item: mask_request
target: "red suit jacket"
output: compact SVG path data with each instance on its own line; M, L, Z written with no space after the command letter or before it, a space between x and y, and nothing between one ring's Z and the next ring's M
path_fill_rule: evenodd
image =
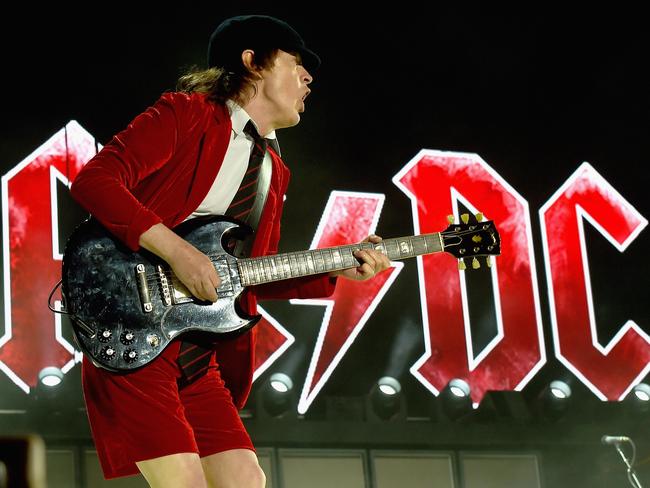
M186 219L203 200L217 175L229 144L232 128L227 107L209 102L202 94L166 93L151 107L135 118L127 128L115 136L79 173L71 187L72 196L118 238L134 251L139 250L139 236L153 225L162 222L171 229ZM256 332L255 328L233 341L224 341L217 346L217 358L224 379L238 408L242 408L251 389ZM273 173L267 199L256 233L251 255L257 256L277 253L284 196L290 179L290 172L278 155L272 151ZM255 314L257 299L315 298L333 294L336 281L324 274L252 287L245 297L245 309Z

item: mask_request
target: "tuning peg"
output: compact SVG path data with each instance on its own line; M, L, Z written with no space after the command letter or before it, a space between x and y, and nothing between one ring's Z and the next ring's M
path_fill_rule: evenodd
M482 222L484 217L482 213L480 212L479 212L475 214L475 215L477 222Z
M458 269L462 271L464 271L466 269L466 265L464 261L461 259L459 259L458 264Z
M476 269L480 268L480 264L477 258L475 256L472 261L472 268L475 269Z
M447 220L449 224L453 224L455 219L454 220L454 216L450 214L450 215L447 216Z
M488 268L491 268L492 264L491 258L492 257L488 256L486 258L486 264Z
M466 224L469 222L469 214L465 213L466 214L462 214L461 217L462 222Z

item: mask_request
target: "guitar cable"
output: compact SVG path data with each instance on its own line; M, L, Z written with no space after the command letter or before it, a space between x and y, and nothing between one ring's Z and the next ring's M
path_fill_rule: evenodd
M48 307L52 312L64 315L71 315L65 308L65 300L62 293L61 309L57 309L52 306L52 298L57 289L61 287L62 283L62 279L59 280L50 293L48 299Z

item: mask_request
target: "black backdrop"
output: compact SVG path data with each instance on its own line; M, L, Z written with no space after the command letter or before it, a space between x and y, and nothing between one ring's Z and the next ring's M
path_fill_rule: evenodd
M146 13L129 12L123 5L110 4L74 9L62 5L47 11L35 9L1 17L0 44L2 68L0 162L4 174L73 118L103 143L174 84L179 74L190 65L203 65L208 36L222 18L241 13L266 13L288 20L322 58L300 126L279 132L284 154L293 174L283 225L283 250L307 248L331 190L382 192L387 196L377 233L387 236L412 234L410 202L391 182L392 176L422 148L477 153L529 201L545 334L548 363L526 389L537 391L554 378L573 379L553 356L537 210L584 160L590 162L646 219L650 214L646 187L650 181L646 152L649 100L646 73L649 33L639 12L619 10L522 12L496 8L393 6L350 13L346 7L329 3L269 9L247 3L245 8L212 6L154 7ZM383 374L392 353L391 346L400 330L409 329L414 337L402 363L408 368L423 352L415 261L408 264L313 406L322 409L326 395L363 395L375 379ZM643 252L650 244L647 228L622 256L594 231L587 230L595 302L608 304L597 311L601 343L606 343L629 318L650 334L647 306L648 262ZM303 378L323 311L274 302L266 307L298 338L294 349L304 355L298 382ZM422 413L430 395L407 371L401 375L411 410ZM0 397L15 407L25 402L6 377L0 377ZM81 406L77 375L71 374L77 387L67 398ZM587 401L594 396L574 380L573 387ZM625 416L622 410L614 410L614 418Z

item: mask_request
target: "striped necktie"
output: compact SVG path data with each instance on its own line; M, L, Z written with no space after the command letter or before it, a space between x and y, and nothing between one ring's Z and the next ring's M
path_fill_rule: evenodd
M247 223L258 190L257 182L262 164L268 145L267 140L260 136L257 131L251 120L249 120L243 131L253 139L253 147L250 155L247 169L239 188L225 214Z
M259 135L251 120L249 120L243 131L253 139L253 147L249 159L247 169L238 190L226 212L228 216L247 222L258 191L258 179L263 160L268 146L267 140ZM208 368L211 357L212 349L189 342L183 341L180 348L178 360L183 376L180 381L181 386L189 384L200 377Z

